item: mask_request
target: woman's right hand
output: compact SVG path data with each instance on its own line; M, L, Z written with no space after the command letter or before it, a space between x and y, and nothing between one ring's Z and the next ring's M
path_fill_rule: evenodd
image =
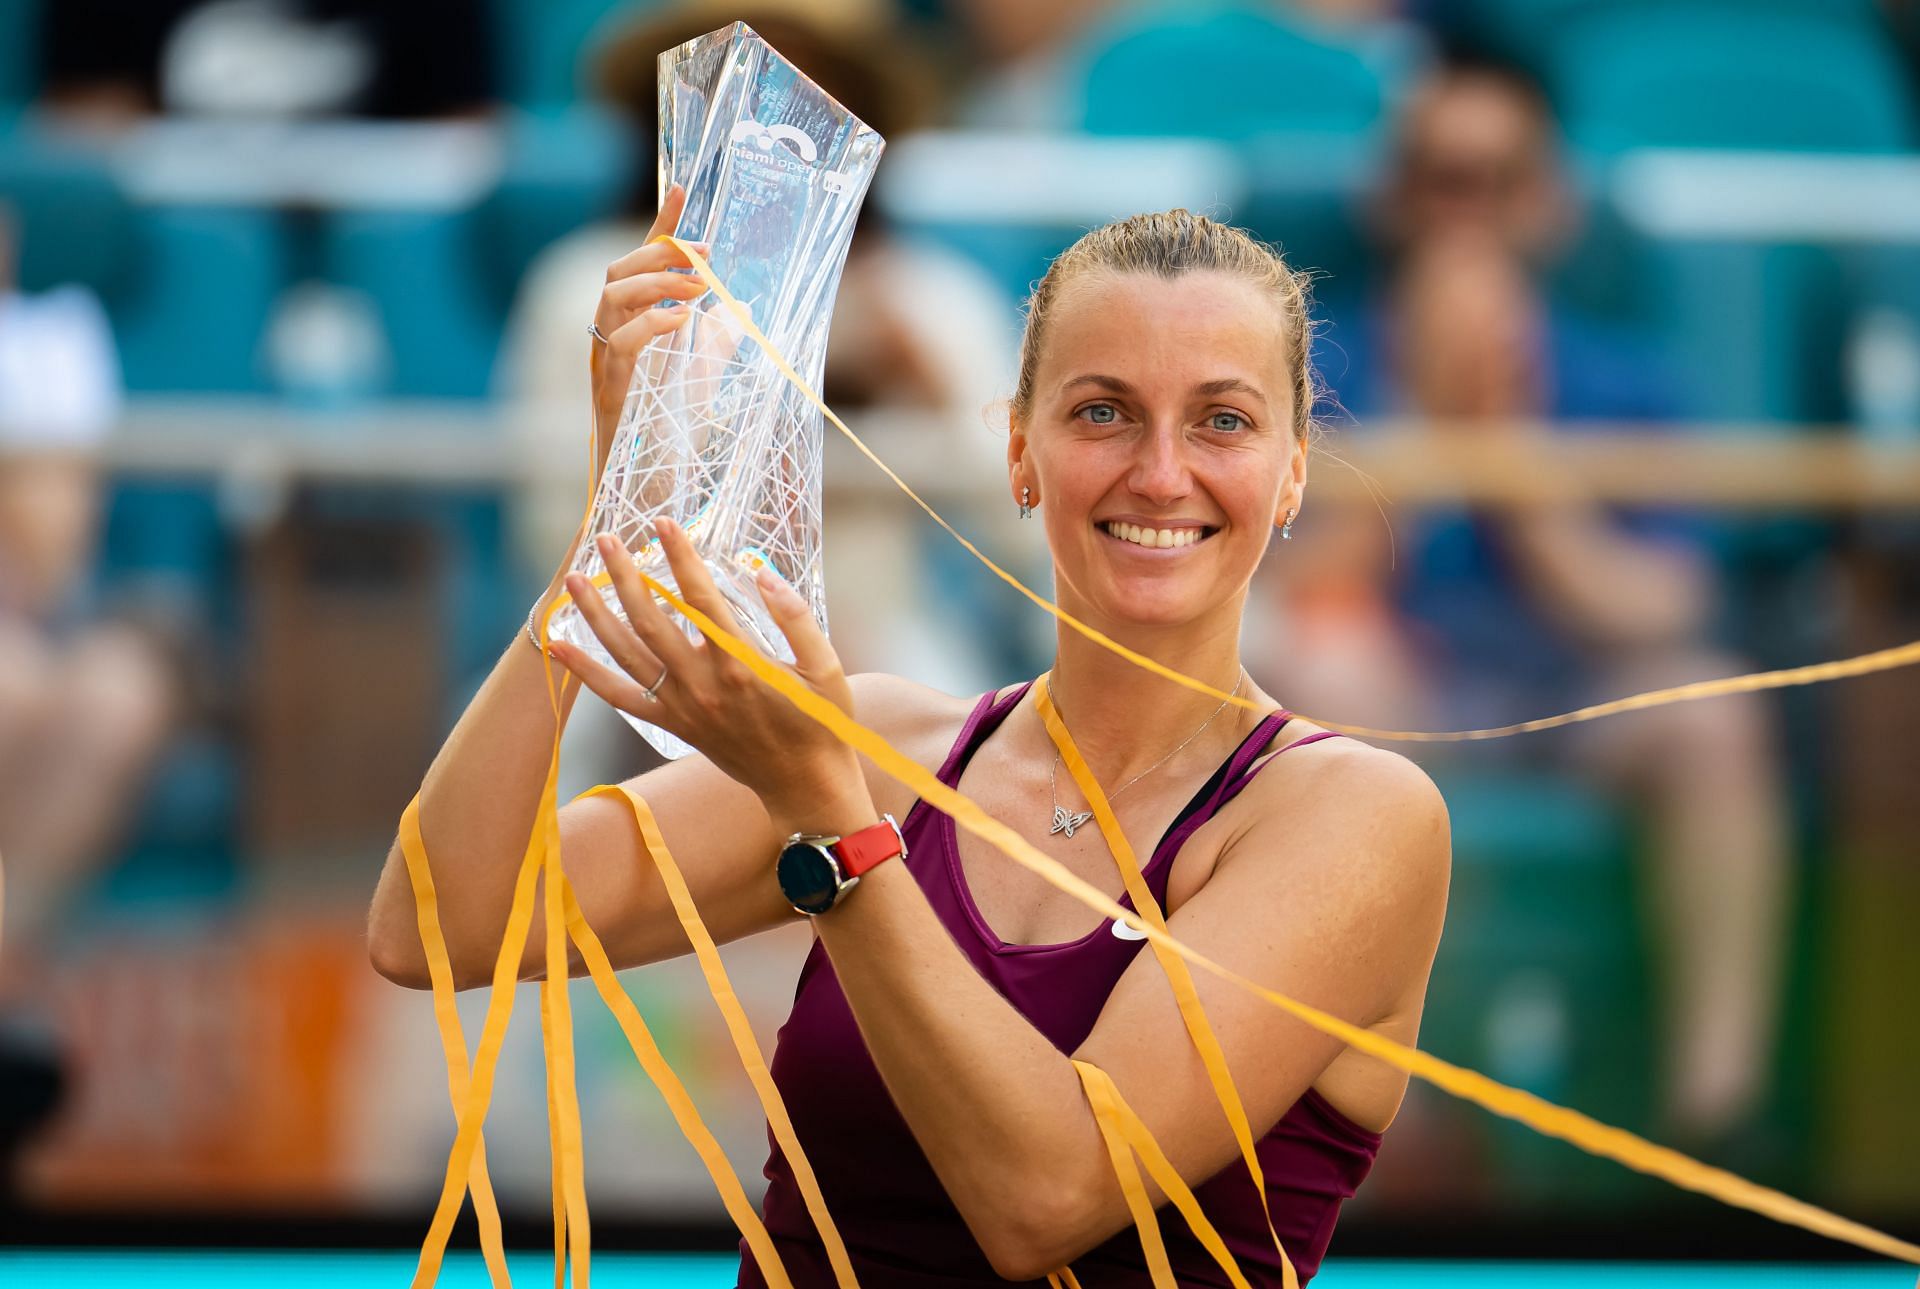
M603 469L641 351L650 342L685 325L694 312L685 305L708 290L699 276L669 270L690 267L687 258L671 243L652 240L675 229L686 202L685 189L676 183L670 188L643 245L611 264L594 319L607 344L592 339L592 374L597 456L594 466L595 485ZM662 300L673 301L674 308L654 308ZM694 243L704 253L707 247Z

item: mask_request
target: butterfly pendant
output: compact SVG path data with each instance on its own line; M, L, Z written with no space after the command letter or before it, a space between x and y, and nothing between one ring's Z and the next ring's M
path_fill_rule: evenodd
M1064 832L1067 837L1071 838L1077 829L1093 818L1093 812L1089 811L1071 814L1065 808L1056 804L1054 807L1053 822L1048 835Z

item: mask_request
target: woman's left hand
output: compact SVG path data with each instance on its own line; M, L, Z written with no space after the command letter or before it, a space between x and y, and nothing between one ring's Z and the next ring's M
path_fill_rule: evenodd
M692 641L640 578L632 552L614 535L601 535L597 547L629 622L623 624L584 575L569 573L565 585L583 617L620 669L610 668L578 650L553 641L554 656L606 702L685 739L731 777L758 792L776 821L804 817L867 792L856 753L725 651L708 640ZM785 669L851 715L852 690L836 654L798 593L769 569L756 579L764 601L795 654L795 663ZM683 529L664 518L655 526L682 599L744 642L745 634Z

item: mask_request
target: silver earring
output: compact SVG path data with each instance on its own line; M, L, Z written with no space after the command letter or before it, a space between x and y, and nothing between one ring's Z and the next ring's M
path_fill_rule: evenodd
M1032 508L1029 503L1030 497L1030 488L1023 486L1021 491L1020 516L1024 520L1032 517Z
M1283 540L1291 540L1291 527L1293 523L1296 511L1289 511L1287 518L1282 526L1281 535Z

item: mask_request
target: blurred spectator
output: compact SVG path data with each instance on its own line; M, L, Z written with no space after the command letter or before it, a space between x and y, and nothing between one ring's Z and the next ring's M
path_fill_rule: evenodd
M855 0L829 5L763 0L748 5L696 2L645 19L611 38L593 59L599 96L631 121L635 143L646 151L625 214L616 220L578 230L546 249L529 270L509 321L502 365L527 450L546 461L581 461L591 424L585 324L594 314L608 266L641 243L656 207L656 69L659 52L736 20L744 21L851 111L892 141L918 123L923 81L890 31L886 6ZM823 394L838 412L893 410L917 414L944 428L987 494L1004 470L1004 439L988 428L993 406L1010 388L1017 344L1015 307L982 271L957 255L889 229L872 199L864 206L850 247L832 321ZM994 638L967 621L940 621L955 610L928 595L919 518L903 501L872 514L836 510L828 519L829 542L843 560L827 584L860 588L831 602L832 628L850 668L895 670L957 693L980 692L995 683L1001 660L981 652ZM544 579L568 545L582 514L581 476L534 468L518 516L521 558ZM572 718L564 761L570 781L580 776L576 754L593 765L580 787L633 772L620 758L639 747L624 724L597 704L581 704Z
M61 1097L59 1052L42 1010L51 928L72 894L107 859L172 720L175 687L161 653L133 628L98 622L88 603L88 567L99 515L100 490L92 453L119 410L118 362L104 312L91 293L69 286L32 298L15 290L13 224L0 206L0 850L9 868L0 943L0 1205L7 1196L14 1157Z
M162 650L132 626L102 620L91 599L90 565L100 514L101 488L93 453L120 409L119 375L111 333L98 301L80 287L66 287L32 298L14 290L11 225L0 210L0 849L10 865L5 956L0 958L0 994L35 962L50 924L68 895L107 857L174 715L176 688Z
M1371 508L1310 507L1280 571L1299 654L1285 660L1288 693L1302 709L1357 723L1425 729L1487 727L1573 709L1606 698L1754 669L1709 639L1718 581L1697 520L1680 513L1559 502L1446 508L1418 515L1391 532ZM1540 279L1567 242L1574 221L1547 103L1532 85L1501 69L1458 65L1440 72L1410 100L1379 209L1385 275L1362 309L1329 337L1323 367L1351 412L1419 417L1439 436L1561 434L1659 416L1669 405L1657 369L1640 347L1582 321L1545 299ZM1482 765L1488 756L1565 756L1573 773L1604 780L1648 815L1652 835L1649 903L1668 983L1664 1083L1667 1132L1707 1146L1740 1126L1767 1092L1781 1003L1790 832L1777 736L1768 699L1743 695L1666 706L1506 742L1408 745L1419 759Z
M356 116L419 118L464 114L489 107L492 95L490 10L484 0L411 0L403 5L371 0L150 0L130 5L117 0L61 0L44 6L42 49L45 106L74 121L105 126L125 125L159 112L285 117Z

